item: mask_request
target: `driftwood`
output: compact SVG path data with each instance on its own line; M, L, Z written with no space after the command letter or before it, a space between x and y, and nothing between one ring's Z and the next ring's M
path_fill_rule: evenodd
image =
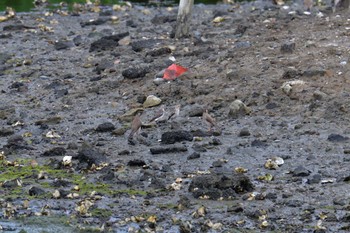
M194 0L180 0L178 13L176 25L175 34L175 38L180 38L189 36L189 32L191 15Z

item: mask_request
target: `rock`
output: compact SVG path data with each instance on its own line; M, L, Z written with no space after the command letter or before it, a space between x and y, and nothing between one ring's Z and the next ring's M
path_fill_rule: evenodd
M109 40L105 38L102 38L98 40L93 42L90 47L89 52L99 52L103 51L112 50L119 45L118 41L110 40Z
M289 200L285 202L285 204L286 206L295 208L296 207L301 207L304 203L300 200Z
M45 191L42 189L38 187L34 186L32 187L28 190L29 196L37 196L45 194Z
M126 128L118 128L112 131L112 135L119 136L121 136L125 134L128 129Z
M73 43L74 41L75 46L78 46L82 44L83 42L82 36L80 35L77 36L73 38Z
M229 111L228 116L232 118L237 118L244 115L249 115L251 112L252 111L251 108L247 107L241 100L236 100L232 102L229 107Z
M222 142L217 138L213 138L211 144L215 146L222 145Z
M236 29L234 33L235 36L237 36L241 37L245 32L248 28L248 26L243 24L239 24Z
M186 209L191 207L192 205L191 200L187 197L183 195L181 195L180 194L179 199L177 202L178 207L181 207L178 209L182 209L181 210L186 208Z
M274 193L270 192L266 194L265 198L271 200L276 200L278 197L277 193Z
M344 142L349 140L349 137L343 136L339 134L330 134L327 139L328 141L333 142Z
M57 50L61 50L68 49L74 46L74 43L71 41L57 41L54 45L55 49Z
M129 35L129 32L122 32L124 33L114 34L116 35L105 36L95 41L91 44L89 52L101 51L105 51L112 50L119 45L119 40Z
M318 101L326 99L328 95L325 93L321 91L317 90L313 93L313 98L316 100L320 100Z
M322 76L326 75L327 71L325 69L319 68L313 68L311 69L305 70L302 75L307 77Z
M113 123L109 122L104 122L106 123L103 123L97 126L96 131L99 132L109 132L115 130L115 125L114 127Z
M267 109L274 109L280 106L276 103L272 102L268 103L265 107Z
M320 183L322 176L320 174L316 174L312 176L308 179L308 183L311 184L316 184Z
M255 139L257 140L253 140L251 143L251 146L254 147L266 147L269 145L267 143L260 140L261 139Z
M63 187L67 187L71 185L73 183L69 181L64 179L56 179L52 182L52 186L58 188Z
M160 189L165 190L167 185L166 184L165 180L158 176L154 176L151 178L151 182L149 186L150 187L154 189Z
M248 41L241 41L234 43L234 48L238 49L247 48L251 47L251 43Z
M51 149L46 151L41 155L43 156L62 156L66 154L66 149L62 147L55 147Z
M26 26L22 24L13 24L11 25L6 25L3 27L3 31L15 31L29 29L35 29L37 28L33 27Z
M293 67L291 68L287 68L284 72L282 76L282 79L295 79L299 76L301 75L299 71Z
M181 130L179 131L171 131L163 133L161 137L161 142L164 144L173 144L177 142L186 141L191 141L193 140L193 136L189 131Z
M196 152L194 152L186 158L188 159L186 160L190 160L200 158L200 153Z
M94 71L98 74L102 74L100 73L102 72L109 69L110 71L114 66L113 61L107 60L108 59L104 59L102 60L96 64L95 63L95 67Z
M212 167L216 168L221 167L223 167L225 163L225 161L221 160L217 160L212 163Z
M296 167L292 172L294 177L295 176L303 177L305 176L309 176L311 172L304 167L303 166L300 166Z
M162 101L161 99L153 95L151 95L147 96L147 97L144 103L143 102L143 107L146 108L153 107L159 105Z
M282 43L280 51L283 53L293 53L295 49L296 46L294 42L288 42L283 44Z
M158 86L159 85L166 82L166 80L162 78L155 78L153 81L154 84Z
M98 165L104 162L106 162L106 155L97 150L93 149L92 147L87 145L83 145L79 151L78 150L78 154L76 157L77 161L78 159L80 163L87 163L87 164L89 167L93 165L93 164Z
M242 206L232 205L234 206L228 206L227 208L227 212L230 213L232 212L237 213L243 212L244 210Z
M62 118L63 117L58 116L54 116L46 119L42 119L35 122L35 125L50 125L59 124L61 122Z
M100 180L101 179L104 181L114 181L115 177L115 175L113 171L106 171L108 172L100 176Z
M305 86L305 82L301 80L291 80L293 81L288 81L283 83L281 87L282 91L286 94L288 95L291 94L292 90L295 89L301 89L302 91L304 84Z
M228 174L217 174L207 174L194 177L189 187L189 191L192 193L195 198L206 197L212 200L218 200L219 198L223 198L227 199L235 197L237 194L251 191L254 189L253 185L248 177L242 174L236 174L232 173Z
M341 197L337 197L333 199L333 204L336 205L344 206L348 204L349 204L349 200L347 198Z
M131 43L132 50L134 50L136 52L140 52L144 49L147 48L151 48L155 46L156 44L161 42L161 40L157 39L145 39L143 40L135 41Z
M240 131L238 136L241 137L246 137L251 135L251 134L248 128L242 128L241 131Z
M27 145L27 143L21 135L14 135L9 138L8 137L7 144L3 147L9 149L10 151L20 149L33 149L33 148Z
M1 128L0 131L0 137L3 137L8 136L14 134L14 131L10 128Z
M209 137L213 135L213 132L203 130L199 129L191 131L192 135L195 137Z
M138 159L133 159L135 160L130 160L127 164L128 166L135 167L142 167L146 165L146 162L144 160Z
M126 26L129 27L136 28L137 26L137 24L132 20L127 20L126 22Z
M168 47L161 47L163 48L154 49L150 51L149 50L146 54L146 56L150 56L154 57L163 55L168 54L170 54L172 52L170 48Z
M15 179L11 180L7 180L2 183L1 187L4 188L12 188L21 187L22 185L22 180L18 179Z
M198 143L194 143L192 146L192 149L196 152L206 152L207 150L204 145Z
M195 105L190 106L188 112L187 110L187 115L190 117L201 117L203 114L204 110L205 110L203 106L197 104L193 104Z
M173 153L186 152L188 150L185 146L181 145L180 146L176 146L160 147L156 147L150 148L151 155L152 154L160 154Z
M124 78L131 79L135 79L144 77L148 72L149 74L149 68L147 67L136 67L138 66L134 67L128 68L122 71L122 74Z

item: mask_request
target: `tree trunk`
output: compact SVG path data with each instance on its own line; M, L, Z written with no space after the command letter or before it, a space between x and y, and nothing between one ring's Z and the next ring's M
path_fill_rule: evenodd
M179 8L178 13L176 25L175 34L175 38L178 38L185 37L189 36L190 20L191 18L192 7L194 2L194 0L180 0Z

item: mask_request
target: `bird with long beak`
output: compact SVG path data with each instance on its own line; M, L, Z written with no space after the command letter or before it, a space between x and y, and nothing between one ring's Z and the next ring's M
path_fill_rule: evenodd
M140 112L136 114L131 124L131 131L129 135L128 140L134 139L133 138L136 132L138 135L141 130L142 122L140 118L141 114Z
M155 116L148 122L150 123L154 122L158 123L156 122L163 120L165 116L165 108L162 106L160 110L156 112Z
M203 113L202 118L209 126L209 130L207 131L211 131L213 126L214 128L216 125L216 120L208 113L208 109L204 109L206 110Z
M169 120L174 117L175 118L177 118L178 117L180 113L180 109L181 105L180 106L179 104L175 106L174 113L173 111L169 117L168 116L168 120Z

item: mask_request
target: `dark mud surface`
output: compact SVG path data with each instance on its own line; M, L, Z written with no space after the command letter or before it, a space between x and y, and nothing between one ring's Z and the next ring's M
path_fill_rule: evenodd
M21 14L0 24L0 146L1 150L0 181L0 225L5 231L39 232L102 231L125 232L347 232L350 228L349 166L350 162L349 128L350 110L349 47L350 23L347 12L340 10L334 13L324 6L313 8L311 15L304 14L301 2L290 3L288 8L264 2L237 5L194 6L191 37L180 40L171 39L171 32L176 19L177 8L152 8L124 6L114 11L105 7L101 13L82 12L73 15L62 12L51 14ZM161 79L163 70L175 62L190 70L170 83ZM148 122L163 105L167 118L177 105L182 105L179 116L153 123ZM141 110L142 130L129 141L130 124L136 112ZM208 125L201 118L206 108L217 124L208 132ZM160 98L161 104L146 108L144 102L151 95Z

